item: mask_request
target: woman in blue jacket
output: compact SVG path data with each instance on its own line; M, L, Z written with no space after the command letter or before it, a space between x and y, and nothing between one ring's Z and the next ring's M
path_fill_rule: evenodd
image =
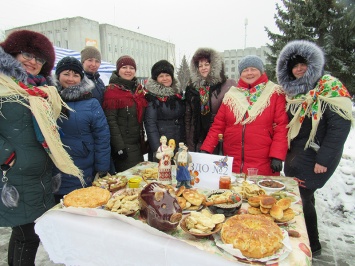
M84 173L84 179L87 186L91 186L97 171L100 176L105 176L110 167L110 136L109 129L105 115L100 104L97 99L92 97L91 91L95 85L85 76L82 64L76 59L72 57L66 57L58 62L55 73L58 80L58 90L63 100L75 112L68 112L68 119L57 122L63 133L62 141L75 163ZM59 189L55 194L55 199L58 203L62 197L72 191L82 187L81 183L55 168L54 175L61 174L61 184Z

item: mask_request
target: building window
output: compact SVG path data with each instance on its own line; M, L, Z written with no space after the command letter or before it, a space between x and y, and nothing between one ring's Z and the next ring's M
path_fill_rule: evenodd
M231 60L231 64L234 65L235 64L235 60Z
M228 72L228 67L226 67L225 70L225 72Z
M235 67L232 67L231 70L231 72L235 72Z

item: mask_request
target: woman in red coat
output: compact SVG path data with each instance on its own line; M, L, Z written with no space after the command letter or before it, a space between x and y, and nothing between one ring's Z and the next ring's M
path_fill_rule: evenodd
M282 168L282 162L285 158L288 149L287 136L287 129L288 119L285 107L286 106L285 97L281 87L270 81L264 71L264 66L262 60L256 56L246 56L240 62L238 67L240 76L237 87L231 87L224 97L223 102L217 114L205 140L200 150L212 153L218 143L218 134L224 134L224 146L223 144L224 155L234 157L233 164L233 172L238 173L247 173L247 168L258 168L258 175L274 176L279 175Z

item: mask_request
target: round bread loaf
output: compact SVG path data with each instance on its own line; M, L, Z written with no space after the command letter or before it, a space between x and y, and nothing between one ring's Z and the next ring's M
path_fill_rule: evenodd
M69 207L95 208L106 204L110 198L111 194L108 190L101 188L93 186L91 187L77 189L64 196L63 202L64 206Z
M260 208L249 206L248 209L247 208L249 214L258 215L256 214L261 214L261 212Z
M221 231L221 239L226 244L232 244L235 249L239 249L244 256L252 258L263 258L275 254L283 245L283 237L281 229L269 218L262 215L241 214L243 215L236 215L229 218L223 225Z

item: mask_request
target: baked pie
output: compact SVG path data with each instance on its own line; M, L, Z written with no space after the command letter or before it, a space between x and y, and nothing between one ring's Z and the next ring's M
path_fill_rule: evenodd
M94 208L99 207L106 204L110 198L111 194L108 190L101 188L93 186L85 188L77 189L64 196L63 203L65 207L73 207Z

